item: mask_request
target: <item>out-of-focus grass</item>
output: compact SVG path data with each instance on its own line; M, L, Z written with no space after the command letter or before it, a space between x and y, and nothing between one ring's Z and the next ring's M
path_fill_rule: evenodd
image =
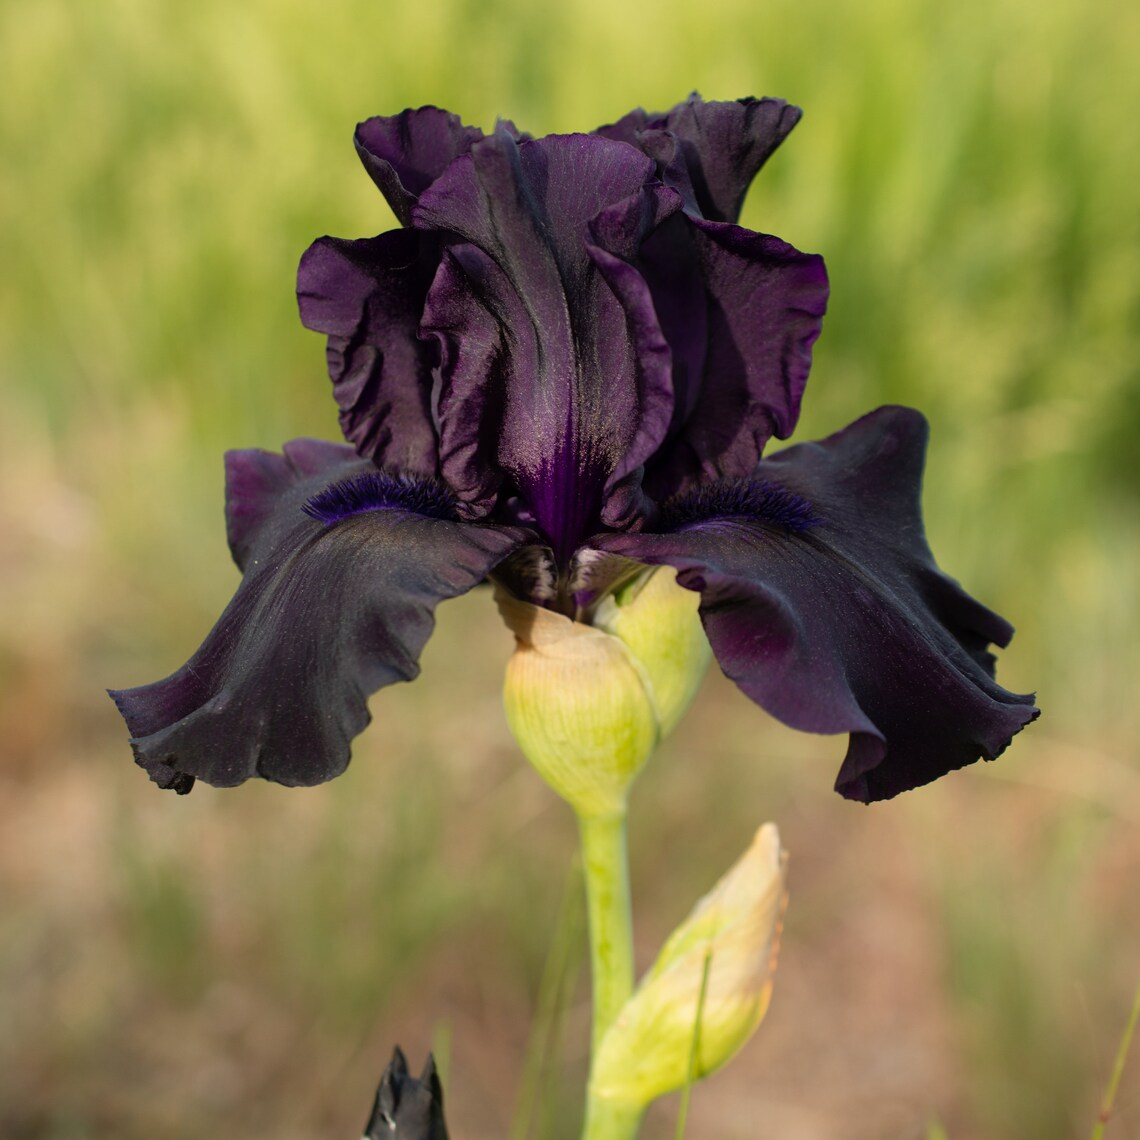
M633 822L643 959L770 815L792 851L792 905L774 1008L755 1045L693 1099L692 1135L747 1136L759 1111L775 1135L873 1137L941 1129L955 1140L1087 1134L1140 961L1136 907L1140 642L1140 275L1138 10L1104 0L947 4L921 0L630 5L578 0L547 8L520 1L339 4L5 0L0 5L0 386L0 782L0 1133L14 1137L352 1134L394 1038L421 1052L438 1026L451 1026L454 1130L470 1137L506 1135L573 828L516 760L498 713L496 673L510 644L483 596L449 604L417 685L382 694L350 774L327 788L295 793L260 786L175 800L145 786L101 687L149 680L185 660L234 587L220 520L221 449L337 432L318 339L298 326L291 289L298 254L318 234L366 235L394 223L351 151L351 127L360 117L435 101L486 127L501 113L534 132L588 128L636 106L667 107L697 87L709 98L774 93L804 105L807 117L753 189L743 220L827 256L834 292L799 435L827 433L883 400L921 406L934 425L925 502L933 544L946 568L1020 627L998 675L1013 688L1037 687L1047 715L1000 762L863 813L827 792L842 743L786 734L715 679L639 789ZM572 1106L585 1032L580 1007L569 1010L563 1103ZM544 1136L573 1136L573 1114L546 1100ZM1140 1093L1134 1074L1120 1092L1121 1139ZM649 1126L671 1135L667 1105Z

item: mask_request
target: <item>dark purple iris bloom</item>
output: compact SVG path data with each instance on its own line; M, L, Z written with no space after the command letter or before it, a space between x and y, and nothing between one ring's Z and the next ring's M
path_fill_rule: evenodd
M675 566L680 584L701 594L701 617L720 666L748 696L792 728L851 736L836 788L851 799L879 800L1001 751L1038 710L995 683L990 643L1005 647L1013 630L937 569L924 538L919 501L927 426L917 411L883 407L828 438L760 457L768 440L792 434L827 298L823 260L735 224L750 180L799 119L799 110L774 99L706 103L695 96L661 116L638 111L593 133L530 139L503 123L489 136L432 107L360 124L355 146L404 228L364 240L319 239L301 259L298 292L303 322L328 336L328 362L348 446L298 439L278 455L251 449L226 456L229 545L245 576L232 602L193 659L166 681L113 694L131 730L136 758L159 785L187 792L196 777L224 787L257 775L289 785L313 785L343 772L373 690L414 676L438 603L492 578L519 596L588 621L592 605L636 564Z

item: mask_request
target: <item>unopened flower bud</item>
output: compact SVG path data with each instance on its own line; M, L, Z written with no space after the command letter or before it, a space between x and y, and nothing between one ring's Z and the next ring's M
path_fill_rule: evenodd
M516 637L517 649L507 666L504 699L508 723L526 756L546 781L583 816L609 815L623 811L629 787L661 738L675 725L697 689L711 654L697 615L698 596L678 586L671 568L649 569L596 606L589 624L520 600L502 589L495 593L501 613Z
M751 847L671 935L658 958L603 1039L591 1073L591 1098L618 1106L641 1107L726 1063L751 1036L767 1011L775 968L785 893L786 854L782 851L776 826L766 823L757 833Z
M504 701L508 724L524 753L543 778L582 815L597 816L622 813L630 784L655 747L659 736L658 719L642 676L624 642L606 632L502 593L497 595L499 608L519 643L505 670Z

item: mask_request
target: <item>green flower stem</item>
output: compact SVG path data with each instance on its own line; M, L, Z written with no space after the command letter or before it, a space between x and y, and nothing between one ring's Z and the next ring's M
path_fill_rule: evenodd
M1133 1001L1132 1009L1119 1045L1113 1068L1092 1135L1092 1140L1101 1140L1111 1114L1134 1034L1140 1019L1140 986L1138 986Z
M633 1140L637 1133L645 1110L644 1106L639 1106L616 1103L594 1096L591 1090L587 1104L586 1120L583 1132L583 1140Z
M588 911L588 924L591 955L593 1000L592 1057L596 1056L603 1037L632 993L634 973L632 928L625 818L623 811L613 815L579 817Z

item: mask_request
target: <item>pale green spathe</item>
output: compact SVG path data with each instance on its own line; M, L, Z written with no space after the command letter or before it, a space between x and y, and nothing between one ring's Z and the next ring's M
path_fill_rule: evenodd
M655 747L659 736L658 720L639 671L624 643L604 631L499 593L499 608L519 643L506 668L504 703L509 727L529 761L543 777L582 816L603 816L623 813L630 784Z
M768 1008L785 896L786 854L782 851L776 826L769 823L759 829L749 849L671 935L656 961L605 1036L591 1070L591 1097L605 1102L642 1107L658 1097L682 1087L690 1077L698 1079L727 1062L755 1031Z
M598 603L591 624L616 636L625 643L643 670L657 714L662 737L672 731L696 693L711 658L711 649L698 616L699 594L676 585L674 569L661 566Z
M518 642L505 674L504 703L509 726L527 758L549 784L583 816L595 817L623 813L630 785L662 737L673 728L698 688L711 655L697 612L698 595L677 586L672 569L650 569L597 606L589 622L575 620L497 590L499 610Z

